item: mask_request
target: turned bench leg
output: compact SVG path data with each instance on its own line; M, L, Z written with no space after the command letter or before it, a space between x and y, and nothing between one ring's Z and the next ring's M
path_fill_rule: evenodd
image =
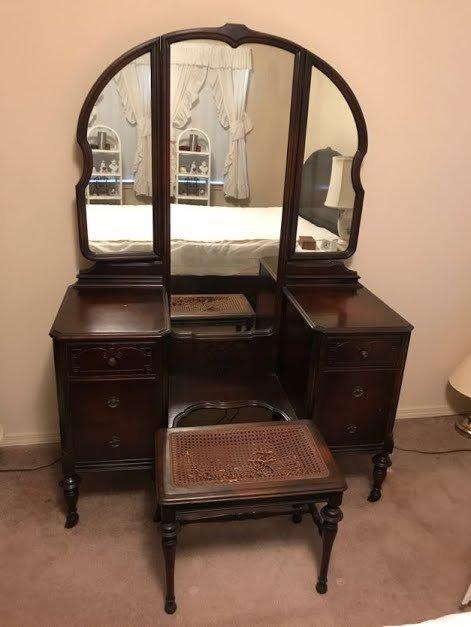
M319 594L325 594L327 591L327 578L330 559L333 544L337 533L338 523L342 520L343 516L340 506L342 499L342 494L337 494L329 498L327 505L323 507L320 513L322 520L322 532L323 546L321 564L318 580L316 585L316 589Z
M292 521L295 523L300 523L302 522L303 514L303 506L294 506L293 508L294 510L292 516Z
M175 520L170 521L162 521L160 524L160 531L162 538L162 545L165 561L166 583L165 613L172 614L176 611L177 607L175 600L174 580L175 562L177 538L177 524Z

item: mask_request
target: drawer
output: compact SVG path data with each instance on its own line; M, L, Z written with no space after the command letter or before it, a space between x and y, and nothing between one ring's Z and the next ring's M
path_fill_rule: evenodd
M327 339L326 360L328 367L343 366L358 366L377 365L394 366L398 364L400 360L403 341L402 337L360 336L346 336L342 337L331 337Z
M77 461L128 459L133 458L154 458L154 435L159 421L158 390L155 380L143 380L117 379L110 381L71 381L70 386L70 399L73 446Z
M393 397L397 373L393 371L361 372L331 372L323 372L320 376L318 397L315 399L314 414L313 418L327 442L328 446L347 446L373 444L383 441L386 434L389 418L389 411Z
M70 345L68 353L69 372L74 375L105 373L150 373L156 371L155 344L147 343L132 344L128 343L99 343L93 344Z

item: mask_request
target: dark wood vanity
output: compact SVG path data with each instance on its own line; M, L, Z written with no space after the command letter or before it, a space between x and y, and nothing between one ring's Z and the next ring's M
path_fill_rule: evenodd
M78 523L77 502L81 474L90 471L151 469L154 465L154 434L157 428L259 421L312 419L334 453L373 453L373 487L368 500L378 501L393 447L393 427L412 326L360 283L358 275L341 262L356 251L363 199L359 170L367 147L366 126L358 102L344 80L324 61L292 42L230 24L221 28L184 31L161 36L124 54L101 75L86 98L79 119L77 138L83 154L83 173L76 190L81 253L95 265L79 273L77 282L68 288L52 328L63 457L63 486L67 507L67 528ZM235 295L230 313L186 316L170 309L172 295ZM219 108L205 134L230 147L224 172L218 155L198 140L196 124L182 104L187 101L196 120L206 87ZM275 104L263 101L264 72L272 65L275 98L286 103L285 117L277 123L271 157L260 112ZM264 173L257 170L259 147L270 172L284 174L263 187ZM195 82L187 86L190 100L179 92L181 66L191 70ZM224 180L224 196L221 201L221 182L205 175L204 154ZM313 88L326 97L325 116L313 112ZM120 184L124 176L133 181L135 198L125 203ZM119 106L106 108L108 98L123 105L123 121L110 118ZM193 163L175 170L174 150ZM132 130L138 135L130 158L125 140ZM125 88L137 103L130 110ZM197 138L185 145L187 129ZM241 84L247 93L237 100ZM138 87L148 95L136 98Z

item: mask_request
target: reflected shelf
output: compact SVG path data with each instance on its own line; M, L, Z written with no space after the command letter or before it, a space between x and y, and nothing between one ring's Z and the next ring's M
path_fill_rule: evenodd
M89 197L89 201L98 200L121 200L121 195L114 195L112 196L91 196Z
M188 196L183 195L179 195L178 197L179 199L190 200L208 200L208 196L196 196L186 195Z
M98 177L105 178L103 177L112 178L117 178L121 177L121 172L116 172L118 173L92 173L92 177L89 181L93 181L93 178Z
M180 148L179 151L182 155L194 155L209 156L210 153L208 152L196 151L191 151L185 150Z
M209 177L209 175L205 174L185 173L179 173L178 175L179 179L180 177L187 178L199 178L208 179Z

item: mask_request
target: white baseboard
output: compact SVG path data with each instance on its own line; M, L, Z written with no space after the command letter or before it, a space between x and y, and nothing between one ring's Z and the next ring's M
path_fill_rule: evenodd
M60 441L60 436L58 432L24 432L20 433L5 433L4 439L0 441L0 447L17 446L56 443ZM452 409L447 405L435 405L433 406L418 406L400 407L397 412L396 419L404 419L445 416L456 415L457 412Z
M0 447L21 446L56 443L60 441L60 436L58 432L24 432L20 433L5 433L3 439L0 443Z
M433 417L457 415L457 411L452 409L449 405L435 405L433 406L417 406L399 407L396 414L396 419L422 418L427 417Z

